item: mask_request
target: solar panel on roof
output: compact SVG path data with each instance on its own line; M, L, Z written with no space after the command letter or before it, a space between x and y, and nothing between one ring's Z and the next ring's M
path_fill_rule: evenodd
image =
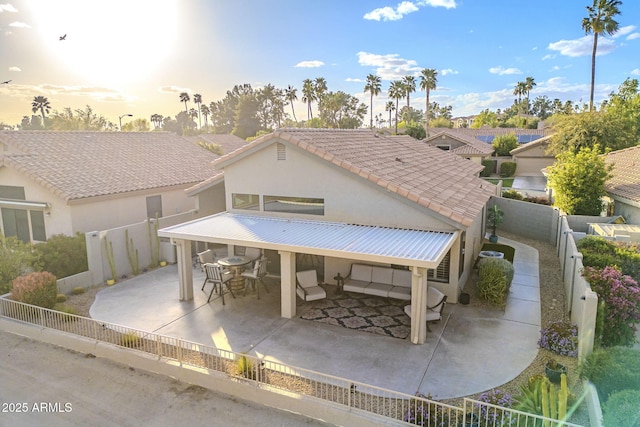
M524 134L516 136L518 137L518 143L521 144L528 143L536 140L542 137L541 135Z

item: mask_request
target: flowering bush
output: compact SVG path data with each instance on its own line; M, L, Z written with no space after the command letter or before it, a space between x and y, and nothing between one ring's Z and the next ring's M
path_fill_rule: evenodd
M493 426L510 425L511 423L511 414L501 409L483 405L477 404L476 405L480 410L480 420L484 424ZM511 395L498 389L493 389L480 395L477 400L486 403L506 408L512 408L513 400Z
M11 292L14 299L21 302L46 308L53 308L56 302L57 296L57 286L56 277L52 274L48 272L38 272L18 277L13 280Z
M601 345L606 347L617 346L631 346L635 341L635 336L637 329L637 325L640 321L640 288L635 280L629 276L623 275L617 267L606 266L603 270L590 267L585 268L583 274L593 290L604 303L599 306L599 310L604 310L600 315L603 319L602 323L596 326L596 335L599 339Z
M405 414L403 420L408 423L414 424L420 426L444 426L449 424L443 415L441 407L433 403L429 403L421 400L412 401L412 407ZM432 395L424 395L418 392L416 396L420 398L430 400Z
M577 325L571 323L563 320L551 322L548 327L541 329L541 337L538 342L539 347L563 356L577 357L578 353Z

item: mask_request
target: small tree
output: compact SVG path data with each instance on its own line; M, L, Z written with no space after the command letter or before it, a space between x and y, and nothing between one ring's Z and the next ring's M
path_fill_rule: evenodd
M14 279L29 270L33 257L30 246L15 237L5 237L0 233L0 295L10 292L11 284Z
M500 135L495 138L492 143L492 147L493 147L497 156L510 156L510 151L518 147L518 140L515 134L503 134L505 135Z
M496 237L496 233L497 227L503 220L504 215L500 207L494 204L488 211L487 220L488 224L492 231L492 237Z
M557 157L557 162L550 168L548 180L550 187L555 191L555 205L569 215L599 215L603 207L602 197L606 195L605 184L606 180L610 178L613 165L606 165L604 159L598 155L600 149L597 143L593 148L583 147L576 153L569 151L562 152Z

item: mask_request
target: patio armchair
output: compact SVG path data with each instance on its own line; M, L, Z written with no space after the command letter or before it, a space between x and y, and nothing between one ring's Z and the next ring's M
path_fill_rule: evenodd
M304 271L296 272L297 282L296 293L304 301L312 301L326 298L326 292L319 284L316 270L308 270Z
M197 254L197 263L199 263L201 268L204 273L205 270L204 265L208 263L214 263L215 261L215 253L210 249L208 249L202 252L198 253Z
M257 299L260 299L259 290L256 282L259 281L263 286L266 292L269 293L268 289L264 283L263 279L267 274L267 268L268 260L263 257L255 261L253 269L244 272L240 275L245 279L245 292L246 294L247 282L251 283L252 287L256 290L257 295Z
M262 254L260 248L247 247L245 250L245 256L252 259L253 260L257 260L261 258Z
M233 273L230 271L225 271L222 266L216 263L207 263L202 266L205 268L206 278L202 290L204 290L204 286L207 283L212 283L213 287L208 298L207 302L209 302L215 290L219 288L219 293L221 297L223 305L225 305L224 294L224 287L226 287L235 300L235 296L231 288L229 282L233 277Z
M427 290L427 307L425 319L426 319L427 331L432 332L428 324L437 322L441 320L444 308L446 304L447 296L439 290L433 287L429 286ZM411 318L411 305L406 305L404 308L405 313Z

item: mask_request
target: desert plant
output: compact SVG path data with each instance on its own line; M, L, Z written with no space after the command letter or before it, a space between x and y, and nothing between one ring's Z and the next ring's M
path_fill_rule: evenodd
M59 293L56 297L56 303L61 303L66 301L67 300L67 296L64 294Z
M590 267L586 267L583 272L584 277L589 283L592 290L597 293L599 299L604 300L604 314L603 329L596 330L596 335L602 338L600 345L607 346L632 346L635 342L635 335L637 331L637 325L640 321L640 288L637 282L627 275L623 275L617 267L606 267L601 270Z
M502 197L505 198L517 200L523 200L524 196L519 192L516 190L511 189L507 190L502 191Z
M536 375L528 378L528 382L520 386L520 393L514 397L514 408L521 411L533 414L542 415L542 389L545 379L545 377L541 375ZM541 423L536 423L536 427L541 426Z
M104 245L105 252L110 269L111 275L111 279L115 281L117 277L117 273L115 263L113 244L106 236L103 241Z
M577 357L578 353L577 346L578 346L577 329L577 325L576 325L564 320L560 320L549 323L547 327L540 330L541 336L538 342L539 347L563 356Z
M133 238L129 238L128 230L125 228L125 239L128 257L131 268L134 275L138 275L140 273L138 251L139 250L135 249Z
M498 205L494 204L488 211L487 217L487 221L492 231L492 236L496 236L497 226L502 223L504 218L504 214Z
M159 223L158 219L158 215L156 213L155 221L152 223L151 219L147 218L147 225L151 258L151 267L156 267L159 265L160 239L158 235Z
M11 292L14 299L21 302L45 308L51 308L55 306L57 295L57 284L55 276L48 272L35 272L13 279Z
M67 314L78 315L78 312L76 308L66 304L59 303L54 306L53 309L59 312L61 312ZM69 316L65 316L63 320L72 320L73 318Z
M244 354L241 354L236 360L236 370L237 374L249 379L256 379L256 372L255 368L251 359Z
M640 408L640 389L634 390L625 390L612 393L603 406L603 422L604 426L617 426L640 427L640 411L637 409Z
M73 237L61 234L52 236L45 242L34 246L34 251L35 257L34 266L37 271L49 271L58 278L62 278L74 275L88 270L85 235L78 233Z
M640 384L640 350L622 347L613 347L611 348L600 348L595 350L587 356L580 366L580 378L589 380L595 385L602 400L606 401L610 395L617 391L621 391L627 389L638 389L638 384Z
M86 292L86 289L82 287L75 287L71 292L72 295L78 295L82 294Z
M141 341L141 339L137 334L132 332L133 333L125 333L120 336L120 345L126 347L130 348L134 348L140 345Z
M565 420L567 412L568 391L566 374L562 374L559 387L556 386L550 383L548 379L544 378L542 383L541 392L542 414L545 417L560 420Z
M484 258L479 261L478 266L479 271L478 290L481 297L487 301L500 307L504 307L510 286L514 273L513 265L509 261L502 259Z
M500 166L500 176L503 177L510 177L514 175L516 170L516 166L517 166L515 162L502 162Z

